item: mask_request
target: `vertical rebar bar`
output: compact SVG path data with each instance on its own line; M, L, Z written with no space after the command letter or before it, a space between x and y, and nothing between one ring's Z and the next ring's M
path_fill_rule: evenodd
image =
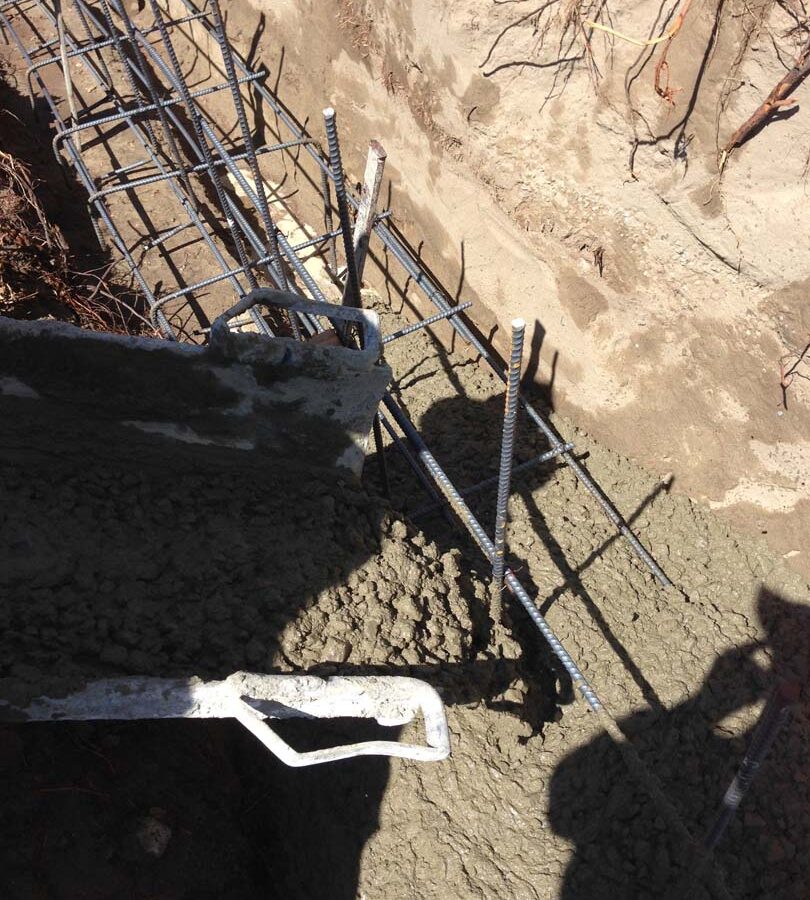
M191 203L195 208L199 210L199 202L193 189L188 172L188 167L181 154L168 120L167 112L160 103L160 98L157 85L152 70L146 61L136 38L134 25L124 4L119 2L118 11L125 28L135 63L143 76L145 88L152 103L156 105L156 111L161 127L162 134L166 141L169 151L169 156L176 169L180 172L182 183ZM159 152L161 148L155 145L155 151ZM126 60L122 60L122 64L126 67Z
M739 769L725 793L719 809L703 840L695 848L695 858L691 865L665 895L664 900L682 900L694 896L694 888L712 861L714 851L736 814L745 795L759 771L770 748L789 717L793 704L799 699L800 687L796 682L784 682L779 684L769 698L756 725L749 747Z
M334 228L332 212L330 184L327 173L322 167L320 170L321 184L321 190L324 207L324 232L331 235L329 242L329 261L332 274L336 277L338 272L336 245L336 236L333 234Z
M265 191L265 185L260 169L256 152L236 74L231 48L226 35L219 0L209 0L209 6L213 17L215 34L230 87L238 123L254 184L259 214L262 222L273 267L276 271L281 291L290 289L279 250L276 231L269 208ZM294 311L289 311L289 320L294 335L298 341L302 339L299 323Z
M514 455L514 443L520 387L520 382L525 326L524 319L517 318L511 322L511 350L507 376L498 485L494 539L493 580L493 598L498 602L503 590L508 504Z
M156 0L149 0L150 5L159 34L175 76L175 84L190 117L197 144L207 168L207 172L215 191L220 208L225 215L230 235L236 250L240 265L251 289L258 289L258 283L250 267L250 263L241 235L229 210L226 193L218 173L211 150L204 134L200 112L190 94L181 66L158 4Z
M387 499L391 500L390 483L388 473L387 463L380 422L380 412L375 415L373 422L373 435L378 466L384 494Z
M361 303L351 225L339 144L335 110L331 107L323 110L329 153L330 167L335 187L335 192L346 262L346 287L343 297L344 304L359 307Z

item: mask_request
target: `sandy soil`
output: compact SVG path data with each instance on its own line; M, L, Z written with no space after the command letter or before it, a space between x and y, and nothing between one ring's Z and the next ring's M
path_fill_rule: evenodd
M808 119L803 109L774 122L733 155L718 180L718 150L781 77L804 37L786 35L794 21L779 4L694 4L667 57L674 107L655 96L653 71L661 46L645 49L596 31L589 56L570 15L597 16L598 4L417 0L394 4L376 0L343 0L338 4L239 0L232 4L231 32L241 50L268 67L282 97L318 134L321 108L329 101L341 112L346 161L358 178L368 139L381 139L389 152L388 174L396 221L451 290L476 301L475 319L500 342L513 315L521 314L534 329L536 379L552 386L556 406L608 445L659 473L674 472L674 489L713 505L725 519L767 538L776 553L810 576L805 534L810 530L808 466L810 382L794 378L786 411L781 406L779 358L808 344L806 223ZM658 34L673 21L677 5L646 2L603 11L603 22L636 39Z
M400 458L391 452L392 507L379 497L374 459L368 461L365 486L272 478L261 485L227 474L215 483L194 475L61 466L5 468L0 479L0 587L4 689L124 671L221 675L237 669L410 672L436 684L447 702L454 743L452 760L434 765L364 761L303 773L282 769L234 725L4 726L0 732L0 776L5 790L2 895L13 897L147 897L512 898L658 897L688 874L694 853L679 841L556 667L519 609L507 605L502 622L489 611L486 565L462 536L429 511ZM768 692L779 679L806 682L810 589L760 538L739 534L708 510L558 418L561 427L679 588L663 592L614 534L570 474L550 466L516 482L512 505L511 562L527 580L552 626L582 667L692 834L703 834L740 759ZM805 888L808 790L803 760L810 725L804 696L718 853L719 874L685 883L684 896L803 897ZM441 461L461 486L473 484L496 468L501 385L459 346L448 356L433 335L418 334L388 347L397 393ZM385 333L405 322L409 306L394 288L364 298L379 309ZM163 857L149 858L137 836L145 825L172 832ZM545 449L522 421L518 460ZM493 496L481 493L474 505L484 522L493 521ZM358 732L341 722L332 734L296 734L303 743ZM557 397L537 389L540 404Z

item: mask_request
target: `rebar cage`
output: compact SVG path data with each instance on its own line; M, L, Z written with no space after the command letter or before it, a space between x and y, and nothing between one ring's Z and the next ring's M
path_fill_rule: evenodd
M249 296L262 287L299 294L314 302L359 304L365 245L356 241L362 218L369 252L382 254L436 310L434 314L384 337L384 345L444 319L494 375L506 383L510 371L462 315L469 305L452 300L394 226L390 211L377 211L346 189L334 110L325 110L326 153L263 81L267 72L253 69L228 43L219 0L171 0L169 8L147 0L148 24L130 14L123 0L3 0L0 4L0 27L24 60L32 102L43 101L55 125L54 151L82 184L100 242L113 245L143 295L151 324L168 340L206 340L212 320L241 299L243 314L231 318L228 327L306 339L333 326L344 341L352 339L336 319L293 310L274 318ZM462 491L452 482L391 390L384 396L373 430L385 482L385 452L400 452L434 506L441 505L460 519L513 597L520 603L592 710L604 714L598 695L558 639L504 555L508 476L514 466L511 445L501 454L501 472ZM554 459L568 468L661 586L671 584L665 574L552 424L513 388L506 411L518 403L549 449L514 468L525 470ZM464 498L496 483L501 486L495 543ZM307 189L294 217L285 202L284 187L291 180ZM212 49L189 66L178 54L179 41ZM146 231L122 227L135 209ZM317 231L299 223L302 212L323 222ZM255 122L264 122L262 140L256 140ZM390 436L389 448L383 448L382 429ZM353 235L350 210L356 211Z

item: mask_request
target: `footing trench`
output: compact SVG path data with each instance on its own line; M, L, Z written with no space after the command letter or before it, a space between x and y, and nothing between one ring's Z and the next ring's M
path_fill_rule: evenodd
M149 324L168 341L216 342L232 331L362 347L365 336L341 308L374 305L376 295L363 287L367 263L392 293L418 292L433 311L416 323L382 335L383 348L431 327L445 328L434 342L435 364L450 372L448 343L465 347L474 364L488 369L507 386L500 461L485 479L460 487L441 464L401 397L419 376L398 368L377 412L373 431L378 469L364 475L397 502L388 470L393 453L406 465L429 504L407 510L416 518L442 513L456 529L460 522L494 572L490 614L493 629L503 629L502 588L525 612L575 690L597 716L671 831L693 843L681 818L599 698L597 690L543 616L543 592L526 582L509 552L507 505L511 478L546 466L550 476L574 478L635 557L636 563L659 588L671 587L669 578L587 470L582 455L521 392L522 325L516 320L512 359L507 367L476 329L467 304L443 289L396 227L396 210L377 210L386 151L373 141L359 193L349 190L341 157L337 111L325 108L323 129L301 126L265 82L268 73L254 69L229 45L219 0L173 2L166 8L153 0L135 17L121 0L72 0L63 4L32 0L4 0L0 5L1 30L24 61L32 105L48 114L55 127L52 150L82 184L99 241L114 246L145 299ZM528 459L516 460L515 423L530 427L540 445ZM490 496L497 487L497 510L490 529L475 512L472 497ZM334 314L294 298L332 305ZM318 231L302 222L319 221Z

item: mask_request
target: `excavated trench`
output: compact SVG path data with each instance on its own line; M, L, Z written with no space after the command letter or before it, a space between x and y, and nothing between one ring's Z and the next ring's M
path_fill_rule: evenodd
M392 502L384 500L373 455L367 460L363 484L272 470L259 480L232 472L205 474L43 456L4 465L0 477L0 608L4 689L32 691L54 682L127 673L219 677L241 668L258 671L373 672L417 675L439 688L448 707L454 757L441 764L363 759L300 771L285 768L231 722L2 726L0 737L3 896L71 898L423 897L657 897L695 866L694 852L676 835L556 666L520 608L507 605L502 624L489 613L488 567L463 535L433 511L401 457L388 452ZM742 755L767 694L777 680L807 678L810 589L760 542L739 534L638 467L557 420L678 588L663 590L623 544L570 473L551 465L515 479L509 552L549 622L593 683L688 828L698 836L705 830ZM416 334L385 349L396 376L395 394L454 480L466 486L492 474L496 465L503 400L501 384L459 345L444 353L442 332ZM717 853L722 879L731 897L804 897L810 784L803 767L810 722L804 696ZM387 334L409 321L408 291L365 291ZM301 747L361 736L357 722L286 726ZM518 460L546 449L521 421ZM494 494L485 492L470 502L484 523L494 519ZM144 829L169 837L161 855L149 854ZM688 897L717 896L716 881L690 885ZM214 290L211 310L230 302ZM43 162L46 182L63 177Z

